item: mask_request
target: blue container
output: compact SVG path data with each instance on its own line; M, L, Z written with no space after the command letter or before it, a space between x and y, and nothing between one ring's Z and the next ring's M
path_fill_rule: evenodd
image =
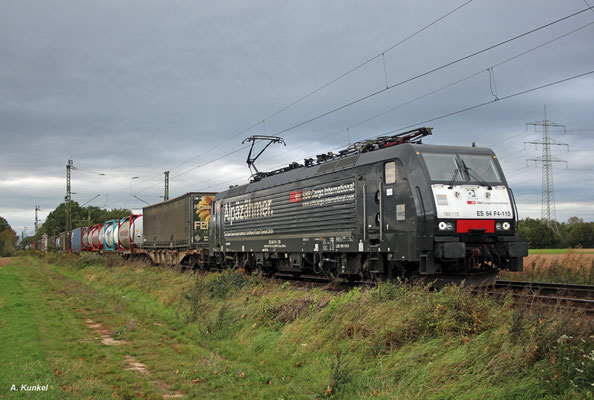
M81 228L77 228L72 231L72 238L71 236L72 243L72 247L71 245L72 252L76 253L80 253L81 251Z

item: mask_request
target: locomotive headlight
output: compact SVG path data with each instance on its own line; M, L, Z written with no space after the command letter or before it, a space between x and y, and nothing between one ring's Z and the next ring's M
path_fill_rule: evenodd
M454 224L451 222L449 222L441 221L438 225L439 230L442 231L453 231L454 229Z
M512 225L508 222L497 222L495 226L497 231L498 230L501 231L501 230L506 231L510 230L511 226Z

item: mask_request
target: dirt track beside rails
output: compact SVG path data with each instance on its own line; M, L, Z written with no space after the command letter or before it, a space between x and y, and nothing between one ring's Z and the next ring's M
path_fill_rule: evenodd
M538 262L548 264L552 264L556 262L562 263L564 261L568 261L573 259L588 260L594 260L594 253L589 253L593 250L587 249L588 250L579 251L563 254L532 254L525 258L524 261L526 263L531 263Z
M0 260L0 267L6 266L7 265L11 263L11 258L7 257L1 257Z

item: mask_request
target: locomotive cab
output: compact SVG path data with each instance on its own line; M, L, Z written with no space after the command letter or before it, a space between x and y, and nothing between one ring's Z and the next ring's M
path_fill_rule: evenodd
M432 211L428 219L433 239L433 249L421 255L420 274L432 274L438 272L469 273L490 271L500 269L522 270L524 256L528 254L528 245L515 237L518 219L513 194L507 185L496 156L490 149L470 147L447 147L423 146L416 151L429 185L425 190L431 200Z

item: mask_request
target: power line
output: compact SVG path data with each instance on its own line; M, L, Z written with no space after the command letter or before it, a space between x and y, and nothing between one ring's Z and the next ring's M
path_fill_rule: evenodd
M198 166L189 170L183 172L171 178L172 179L179 177L188 173L203 166L210 164L242 150L249 146L244 146L240 148L232 151L216 158ZM137 195L153 188L157 186L161 185L161 180L153 185L142 190L136 192L133 194ZM110 205L112 205L124 200L125 197L116 200L111 202Z
M438 67L402 81L362 97L356 100L319 115L280 131L274 135L277 136L351 106L384 92L432 73L508 43L560 22L578 15L588 10L588 8L580 11L508 39L486 48L442 65ZM265 118L262 122L267 120L340 79L373 60L431 26L472 1L470 0L452 11L379 54L319 88L278 111ZM489 68L494 68L568 35L593 24L591 23L551 40L495 65ZM218 144L217 144L189 161L179 164L171 169L176 168L198 158L236 137L257 126L261 122L258 122ZM426 95L399 106L398 108L433 94L448 87L453 86L482 73L489 70L488 68L453 83ZM173 177L172 179L182 176L212 162L200 165L183 172ZM243 149L243 147L214 160L214 161L232 154ZM141 193L158 185L156 184L136 193ZM380 114L370 119L372 119L384 114ZM394 109L383 112L386 113L394 110ZM361 123L367 122L369 119ZM343 131L343 129L335 133Z
M468 0L435 20L396 43L369 59L352 68L346 72L331 80L314 90L306 94L257 122L217 144L211 147L197 156L178 164L171 168L173 170L197 159L210 152L216 148L243 134L261 124L265 126L265 122L324 89L380 57L382 57L388 52L401 45L454 13L472 2L474 0Z
M431 122L456 115L462 113L472 110L497 102L513 98L525 94L566 82L589 75L594 74L594 70L587 72L552 82L528 89L516 92L509 95L461 109L453 112L448 113L423 121L383 133L375 136L384 136L425 124ZM345 146L343 145L331 149L332 152ZM235 181L238 179L234 179L223 182L224 183ZM212 188L213 185L207 186Z
M410 82L458 63L518 39L578 15L592 8L590 7L536 28L493 45L432 69L379 90L369 94L350 102L329 111L323 113L275 133L274 136L279 136L282 134L307 124L331 114L351 106L394 88Z
M291 103L278 111L264 119L267 120L286 110L291 107L304 100L350 74L380 57L384 57L385 54L400 45L429 28L470 3L473 0L469 0L456 8L435 20L429 24L410 35L378 54L344 73L339 76Z
M590 7L536 28L498 43L476 52L470 54L423 73L367 95L356 100L324 113L278 132L274 135L279 135L287 132L343 109L375 96L381 93L396 87L445 68L508 43L560 22L578 15L590 9ZM495 65L497 66L516 58L560 38L568 35L591 24L588 24L584 26L559 37ZM195 167L185 171L173 177L174 178L179 177L210 163L244 149L240 148L207 163ZM220 143L205 152L201 153L199 156L192 159L193 160L247 131L260 124L256 123L248 128ZM158 185L157 183L136 193L141 193ZM472 77L470 76L452 84L454 85ZM186 165L187 161L176 166ZM475 76L489 69L478 72ZM264 121L272 117L267 117ZM495 101L500 100L496 97ZM387 50L391 50L395 46ZM482 106L478 105L474 108ZM469 110L461 110L461 112ZM462 4L465 5L470 2ZM379 57L379 55L373 58ZM489 104L490 102L484 103Z
M536 87L511 94L500 98L485 102L472 106L453 112L449 113L420 122L416 124L400 128L396 130L386 132L381 135L385 135L399 131L409 129L415 126L421 125L458 114L478 108L499 101L508 99L532 92L538 90L585 76L589 75L594 73L594 70L591 71L560 80Z
M268 158L263 161L265 161L282 156L283 155L294 151L298 149L314 143L319 140L324 139L344 131L350 132L349 130L386 114L425 98L477 76L486 71L491 70L496 67L516 59L542 47L594 24L594 21L550 40L514 56L500 62L488 68L484 69L451 83L413 99L368 118L358 122L345 128L340 129L315 140L296 147L286 152ZM516 139L512 138L505 141L504 143ZM491 147L498 147L496 146L488 146Z

